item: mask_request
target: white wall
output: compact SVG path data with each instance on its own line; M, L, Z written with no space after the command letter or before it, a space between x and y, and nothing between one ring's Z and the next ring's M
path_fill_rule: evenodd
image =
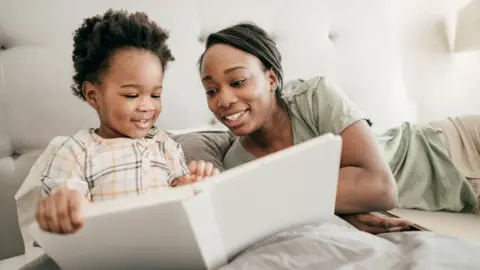
M398 37L399 45L402 55L402 61L404 81L410 99L417 104L418 121L423 122L441 118L452 115L480 113L480 53L451 53L447 36L447 30L445 26L445 20L454 12L467 4L471 0L397 0L396 4L398 27Z

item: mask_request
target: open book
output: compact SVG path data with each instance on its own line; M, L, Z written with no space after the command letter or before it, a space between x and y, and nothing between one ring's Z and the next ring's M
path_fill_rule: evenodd
M39 229L38 224L31 225L30 232L33 237L51 258L63 269L136 268L205 269L218 268L252 245L281 231L294 227L313 223L322 218L334 214L334 210L341 149L341 137L328 134L226 171L205 181L133 198L118 199L89 206L85 214L85 225L79 232L67 236L50 234Z

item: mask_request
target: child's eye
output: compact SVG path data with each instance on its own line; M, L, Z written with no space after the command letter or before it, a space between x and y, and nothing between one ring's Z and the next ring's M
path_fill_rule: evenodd
M123 95L127 98L132 99L138 97L138 95L136 94L130 94L128 95Z
M206 94L209 96L213 96L216 92L216 90L209 90L205 92L207 93Z
M161 97L161 95L159 94L152 94L151 97L156 99L160 99Z
M242 85L246 82L247 79L242 79L244 80L239 80L232 83L231 85L234 87L238 87Z

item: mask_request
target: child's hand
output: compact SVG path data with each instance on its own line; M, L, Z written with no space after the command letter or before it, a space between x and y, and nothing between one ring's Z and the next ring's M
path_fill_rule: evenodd
M213 163L209 162L206 162L202 160L198 160L200 161L192 161L189 165L189 173L190 175L195 176L196 180L194 181L199 181L204 179L204 178L212 176L217 175L220 173L218 169L214 167Z
M203 180L208 177L216 175L220 173L218 169L214 167L214 165L210 162L206 162L202 160L197 161L192 161L189 165L189 173L186 175L174 180L172 186L184 185L187 184Z
M63 187L48 197L39 201L37 204L36 215L36 219L42 229L49 232L61 234L69 234L78 231L83 225L83 220L82 215L83 211L89 202L79 191L65 187Z

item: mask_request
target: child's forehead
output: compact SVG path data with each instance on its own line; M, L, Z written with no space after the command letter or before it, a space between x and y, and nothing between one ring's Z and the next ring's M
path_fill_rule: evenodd
M118 71L124 71L135 70L142 67L156 65L161 67L161 63L159 57L148 51L135 49L124 49L120 50L117 50L114 54L110 56L109 61L109 68Z
M125 51L112 55L109 61L107 70L105 70L105 80L123 82L129 81L136 84L161 84L163 77L163 72L160 59L152 53L147 52Z

